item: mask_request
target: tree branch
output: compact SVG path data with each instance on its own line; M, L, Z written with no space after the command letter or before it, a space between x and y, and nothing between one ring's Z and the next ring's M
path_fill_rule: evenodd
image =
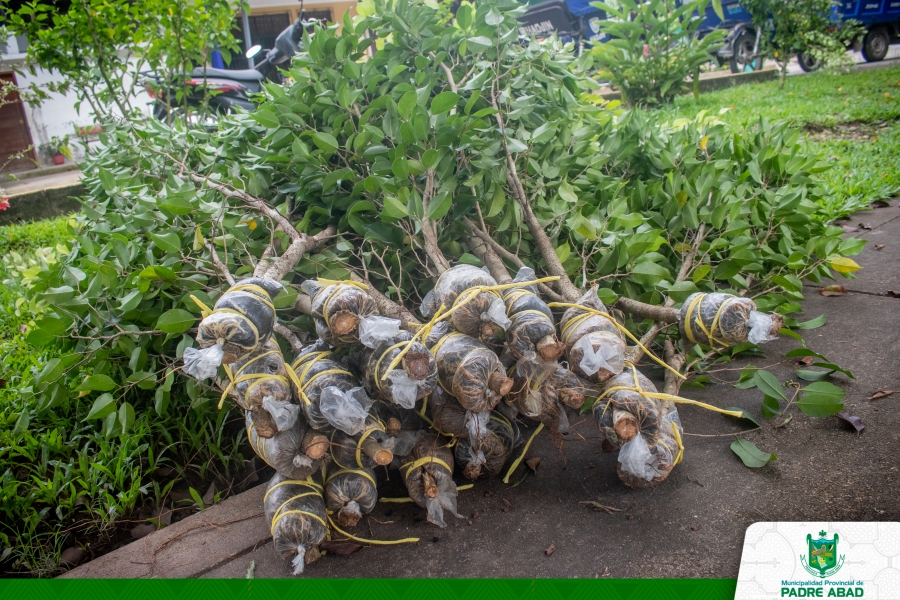
M474 234L467 236L467 244L474 255L480 259L485 265L494 279L500 284L512 283L512 278L509 274L502 260L489 244Z
M381 316L397 319L401 321L401 327L405 329L411 324L416 325L421 325L421 322L416 318L412 312L400 304L391 300L386 296L377 290L368 279L363 278L354 272L351 272L351 279L368 285L368 294L375 301Z
M277 322L274 327L274 331L286 339L289 343L294 351L294 352L298 353L303 349L303 345L298 336L284 325Z
M287 273L293 269L304 253L314 250L326 240L336 235L336 226L330 223L324 230L312 236L298 232L291 226L290 228L299 235L294 239L284 254L277 258L265 272L265 278L277 281L283 279Z

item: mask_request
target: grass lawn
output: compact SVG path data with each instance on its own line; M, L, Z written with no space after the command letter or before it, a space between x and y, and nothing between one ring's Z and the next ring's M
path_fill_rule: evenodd
M763 117L771 121L787 121L808 131L808 142L834 167L821 176L832 197L825 206L828 217L836 219L869 206L872 202L892 197L900 192L900 67L843 74L817 73L810 76L789 77L782 91L777 81L740 86L701 95L697 101L690 95L680 97L670 106L658 110L672 117L693 117L702 110L715 114L728 109L720 118L733 123L751 123Z

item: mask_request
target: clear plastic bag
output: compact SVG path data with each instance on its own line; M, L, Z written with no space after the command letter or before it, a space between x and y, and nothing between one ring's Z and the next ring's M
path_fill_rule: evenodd
M425 501L427 513L427 521L436 525L442 528L446 528L447 526L443 518L443 511L446 510L458 518L464 518L457 511L457 499L458 491L455 483L449 478L437 479L438 495L436 498L426 498Z
M618 457L618 461L623 471L639 478L645 481L650 481L660 473L658 459L654 454L652 454L643 435L639 434L631 440L623 445L619 451Z
M360 319L359 326L359 338L361 343L368 348L375 348L378 342L389 340L399 335L401 322L398 320L380 316L368 316Z
M391 382L391 388L392 398L395 403L404 408L409 409L415 408L421 381L411 378L403 369L394 369L388 373L388 378Z
M186 348L183 355L184 365L183 371L198 380L202 380L215 376L218 368L221 364L224 356L223 343L219 342L214 345L204 349Z
M300 406L289 402L276 400L271 396L264 396L262 404L263 408L271 415L279 432L283 432L292 428L298 419L300 411Z
M488 429L487 424L490 418L490 412L482 412L478 413L467 411L465 420L469 438L474 444L485 437L488 433Z
M505 330L510 326L511 321L506 314L506 306L501 298L498 297L493 299L488 310L481 315L482 320L489 320L494 322Z
M748 341L755 344L759 344L774 340L778 335L772 331L777 332L778 328L775 324L773 317L768 314L753 310L749 314L748 323L750 330L748 336Z
M430 319L433 317L435 312L438 307L434 307L435 299L434 289L428 291L425 296L420 307L420 312L425 318Z
M365 429L366 418L372 402L362 387L355 387L346 392L335 386L328 386L323 389L319 401L321 411L329 424L351 436L361 432Z
M617 350L616 346L604 344L600 346L597 351L594 350L592 336L586 335L578 340L573 348L579 350L583 353L580 361L579 366L586 376L590 376L596 373L602 368L614 374L618 374L622 372L624 368L624 356Z

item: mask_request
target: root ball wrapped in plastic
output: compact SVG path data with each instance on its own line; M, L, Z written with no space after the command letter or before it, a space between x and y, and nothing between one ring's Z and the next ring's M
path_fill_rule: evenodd
M233 365L226 365L226 373L230 381L222 396L222 402L232 388L237 394L237 402L243 409L251 411L255 429L258 435L269 439L277 433L290 430L297 421L301 408L294 401L294 390L296 386L285 362L280 349L275 341L270 339L261 347Z
M302 417L297 419L293 427L285 431L276 433L272 437L266 438L258 434L251 411L245 411L245 421L248 439L252 448L260 458L281 474L291 479L304 479L317 472L327 458L328 439L309 429ZM320 446L324 440L325 446Z
M755 303L750 299L723 293L695 293L687 298L678 314L680 331L683 339L693 343L697 343L711 347L730 347L747 341L756 344L774 340L783 324L782 316L775 314L768 314L757 311Z
M468 430L466 426L466 422L468 411L461 406L459 402L442 388L439 385L425 401L426 412L432 421L432 427L443 435L454 438L463 438L468 436Z
M378 314L376 302L368 295L365 285L354 282L340 282L307 280L300 286L310 297L312 315L315 319L316 331L320 338L335 346L345 346L359 343L359 329L360 319Z
M374 398L384 400L408 409L414 408L417 401L425 397L436 387L438 375L436 362L434 357L423 344L418 341L408 344L414 335L404 331L392 338L376 342L372 348L361 346L354 351L351 360L360 374L370 395ZM397 367L388 372L393 361L409 345Z
M391 449L394 443L394 439L386 433L384 424L377 418L370 416L366 419L365 428L361 433L351 436L339 430L334 430L330 435L331 453L334 463L342 468L374 468L390 464L393 459L393 453Z
M578 308L568 308L560 321L561 339L565 346L566 358L572 371L589 381L601 383L623 371L626 343L618 329L610 319ZM607 312L605 307L596 294L596 289L591 289L579 300L577 304L603 312Z
M452 453L444 439L436 435L427 435L422 437L411 450L408 462L401 466L401 472L410 498L418 505L426 509L428 521L442 528L446 527L444 516L445 510L454 516L462 519L457 510L457 487L452 478L454 465Z
M352 373L336 360L330 351L322 350L313 352L301 353L291 366L298 379L300 401L299 404L310 426L317 431L327 431L333 428L341 429L352 435L363 430L371 402Z
M397 436L404 432L418 432L423 430L426 426L422 418L415 410L403 408L395 404L382 401L377 401L373 403L372 412L384 425L386 433L390 436ZM395 451L395 454L405 454L406 452L399 453ZM441 389L437 387L434 389Z
M642 393L657 393L656 389L652 382L631 367L607 382L604 394L594 405L593 412L601 433L602 447L605 451L618 451L618 476L629 487L649 487L663 481L681 459L683 449L682 442L682 427L675 405L669 401L646 397Z
M325 482L325 498L328 511L332 514L340 527L352 527L356 525L363 515L371 512L378 502L377 483L374 472L370 469L354 468L342 468L335 465L327 471Z
M499 475L520 439L518 427L498 411L492 411L488 413L480 413L488 418L482 418L484 431L474 435L471 430L468 436L458 439L455 449L455 455L457 462L462 468L463 474L466 478L474 480L484 475L492 477ZM470 425L474 419L469 420Z
M504 290L502 294L506 307L506 313L510 320L510 324L506 329L507 348L516 360L555 362L561 355L565 348L556 335L556 328L551 310L539 296L536 284L525 287ZM514 278L513 283L537 280L535 272L527 267L522 267Z
M513 383L506 375L497 355L485 344L467 335L456 332L447 333L445 328L435 328L425 341L437 363L439 384L467 410L475 412L483 412L491 410L512 387Z
M205 314L199 325L196 339L201 349L188 348L184 353L185 372L199 380L214 376L219 365L230 364L243 359L263 346L271 336L276 322L276 314L272 299L284 289L278 282L260 278L249 278L232 287L219 297L213 308L207 313L208 308L199 303Z
M277 473L269 483L263 502L266 519L270 525L275 549L286 559L291 560L295 575L303 573L305 564L313 562L320 557L318 545L324 541L328 530L327 517L322 486L309 479L295 481Z
M542 422L549 430L562 434L568 433L568 418L565 408L580 409L587 398L597 398L600 394L600 388L559 365L549 367L535 366L523 369L511 368L515 383L506 401L514 406L522 415Z
M463 333L489 344L498 345L503 343L505 330L510 322L506 314L506 307L499 292L491 290L479 292L453 312L450 319L455 329ZM449 309L469 295L464 292L476 287L488 287L497 286L496 280L484 271L474 266L462 264L448 269L438 279L433 290L426 295L421 311L426 318L431 318L442 305Z

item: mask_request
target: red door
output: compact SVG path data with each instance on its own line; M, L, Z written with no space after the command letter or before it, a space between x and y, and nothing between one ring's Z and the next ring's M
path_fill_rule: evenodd
M36 155L34 149L29 149L32 142L23 104L17 92L12 92L0 101L0 172L4 173L28 170L36 168ZM15 83L15 77L12 72L0 73L0 81ZM20 153L24 154L18 158L12 158Z

